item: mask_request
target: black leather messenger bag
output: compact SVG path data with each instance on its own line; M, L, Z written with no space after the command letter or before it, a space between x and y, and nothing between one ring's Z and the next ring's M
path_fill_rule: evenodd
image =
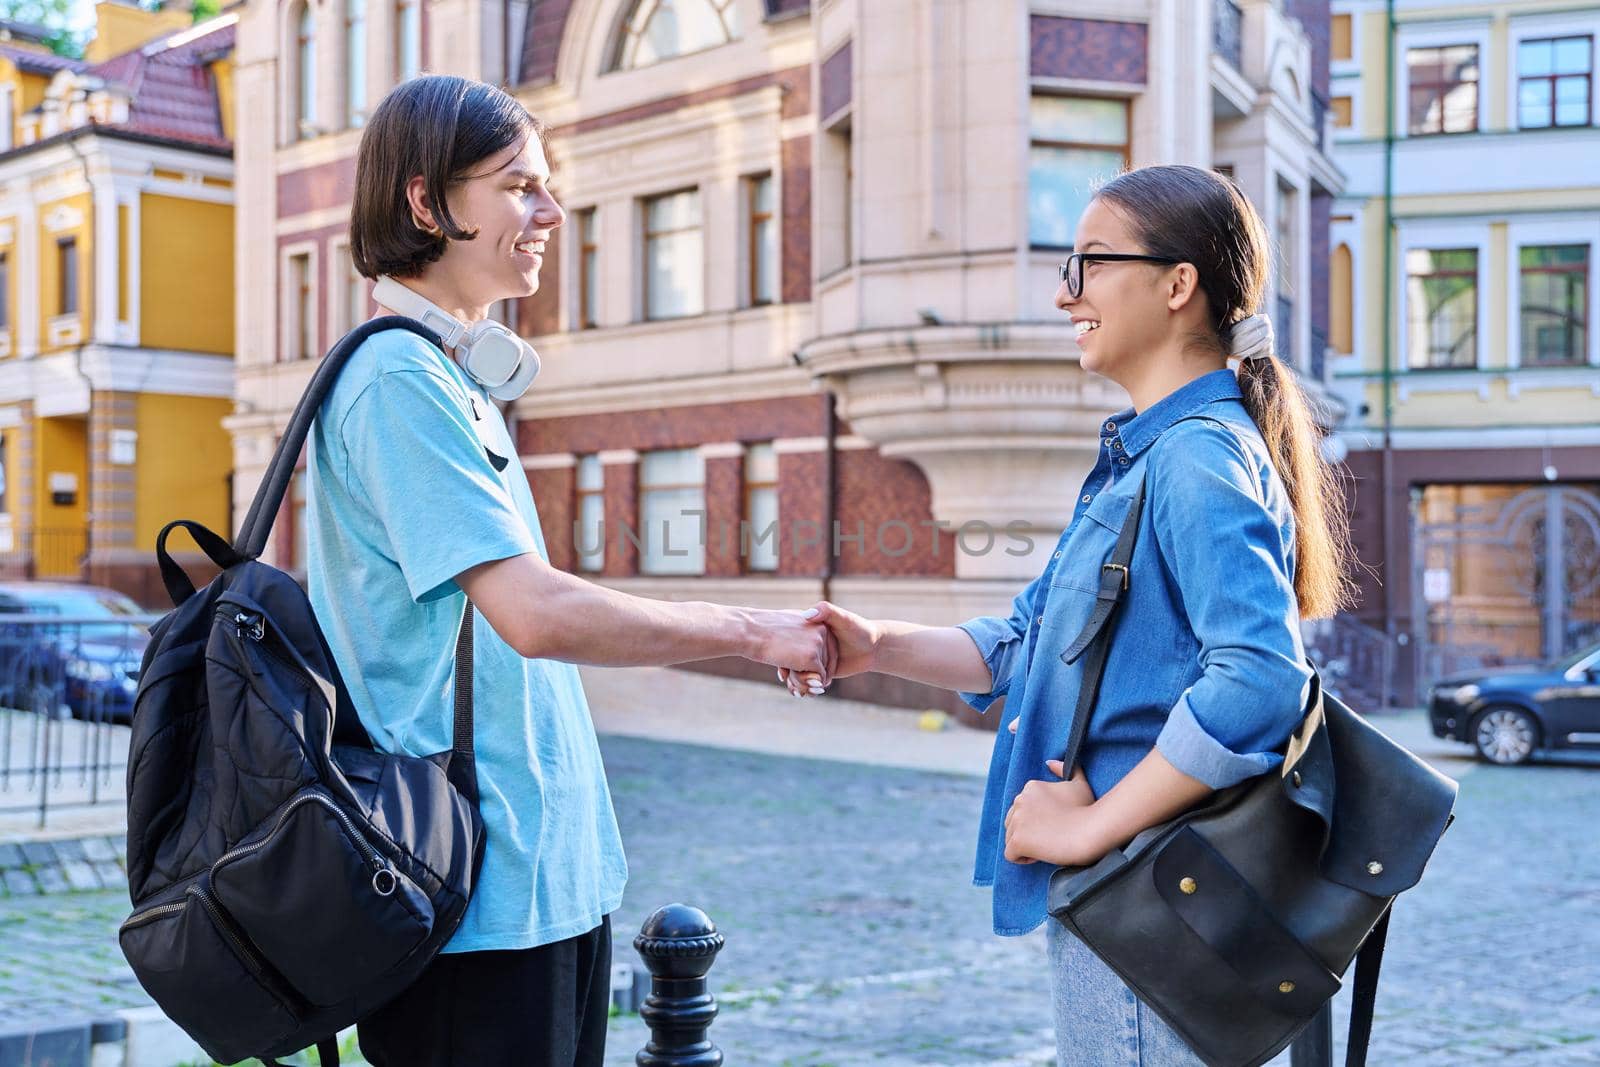
M1258 1067L1290 1044L1340 988L1342 977L1359 954L1346 1062L1349 1067L1364 1065L1390 908L1396 895L1414 886L1452 817L1458 784L1432 769L1323 690L1313 667L1308 707L1287 745L1281 768L1218 792L1201 806L1140 834L1090 867L1061 867L1051 878L1048 910L1106 963L1212 1067ZM1084 679L1064 758L1065 770L1072 773L1097 698L1117 610L1131 579L1128 571L1145 493L1141 483L1102 577L1097 605L1083 631L1061 657L1069 664L1085 656Z

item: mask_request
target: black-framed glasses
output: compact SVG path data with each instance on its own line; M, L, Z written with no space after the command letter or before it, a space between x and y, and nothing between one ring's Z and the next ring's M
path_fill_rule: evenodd
M1141 254L1107 253L1075 253L1070 254L1065 262L1059 266L1059 279L1067 285L1068 293L1074 300L1082 296L1084 285L1084 262L1095 262L1108 261L1117 262L1138 261L1172 265L1182 261L1170 258Z

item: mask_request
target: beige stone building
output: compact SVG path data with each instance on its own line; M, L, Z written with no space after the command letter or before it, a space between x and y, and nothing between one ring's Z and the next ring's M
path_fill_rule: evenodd
M1052 305L1057 269L1094 182L1132 164L1186 162L1232 172L1263 211L1281 252L1270 296L1286 354L1314 385L1322 380L1327 323L1327 218L1344 179L1325 151L1328 21L1326 2L1102 0L538 0L527 13L460 1L427 6L417 33L398 32L406 12L344 0L302 18L294 7L249 9L240 21L238 91L258 119L240 139L239 414L234 416L238 500L247 499L316 357L367 306L342 245L359 116L349 71L362 68L362 105L416 67L493 77L506 67L483 27L525 24L508 67L519 96L556 131L556 190L571 216L553 244L540 293L504 314L539 345L546 369L512 414L554 563L643 595L791 606L827 597L866 613L940 623L1000 609L1042 566L1096 454L1100 417L1126 403L1117 388L1080 370L1071 328ZM910 687L851 679L840 691L917 705L948 702ZM294 565L294 506L281 521L275 552ZM409 60L394 49L409 39L421 45Z

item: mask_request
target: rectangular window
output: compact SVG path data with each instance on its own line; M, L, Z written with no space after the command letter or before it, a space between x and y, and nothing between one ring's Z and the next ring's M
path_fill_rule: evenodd
M57 240L58 254L58 315L76 314L78 310L78 260L76 238L63 238Z
M421 69L421 0L402 0L397 6L395 23L396 43L395 50L397 61L397 80L404 81L417 76Z
M705 568L705 477L703 457L697 448L651 452L641 455L639 466L639 511L641 527L639 533L644 545L640 560L640 572L647 575L702 575Z
M1030 118L1031 134L1029 177L1030 242L1034 247L1071 248L1077 220L1099 184L1121 172L1129 163L1129 103L1124 100L1036 95L1031 100Z
M346 330L352 329L364 322L367 318L368 298L368 282L358 271L353 260L350 256L347 247L344 261L346 272L344 295L346 322Z
M315 307L313 293L311 258L310 253L300 253L289 256L288 291L285 295L290 312L286 333L288 360L302 360L311 358L315 348Z
M746 204L749 238L747 251L749 267L749 281L747 300L749 307L774 303L776 287L777 232L774 217L774 195L771 173L746 178Z
M580 571L597 573L603 569L605 557L604 514L604 472L598 454L592 454L579 457L576 470L576 479L577 557Z
M366 83L367 79L366 64L367 47L366 40L366 11L365 0L346 0L344 25L346 97L346 128L357 128L364 124L367 105Z
M1331 24L1330 57L1334 62L1351 60L1353 56L1352 14L1337 14L1332 16Z
M10 326L9 318L10 296L9 271L9 259L7 253L0 253L0 331L8 330Z
M1522 365L1573 365L1586 363L1588 358L1588 295L1590 246L1585 244L1529 246L1520 249L1520 352Z
M578 231L580 243L578 269L578 290L577 323L579 329L592 329L598 325L598 254L596 209L591 207L578 212Z
M748 445L744 460L745 500L743 517L748 531L748 542L742 531L740 545L745 561L745 571L751 573L774 572L778 569L778 555L781 533L777 525L779 517L778 476L778 462L773 445L769 442Z
M1591 121L1593 38L1588 35L1524 40L1518 47L1518 123L1521 128L1588 126Z
M1353 99L1348 96L1334 96L1331 101L1331 109L1334 117L1333 124L1335 128L1346 129L1353 127Z
M644 206L645 236L645 312L648 319L666 319L698 315L704 311L704 263L699 190L687 190L646 200Z
M1406 253L1408 315L1409 365L1412 369L1476 367L1477 363L1476 345L1478 292L1478 251L1470 248L1437 250L1412 249Z
M1470 132L1478 129L1479 65L1477 44L1407 49L1408 89L1408 132L1413 135Z

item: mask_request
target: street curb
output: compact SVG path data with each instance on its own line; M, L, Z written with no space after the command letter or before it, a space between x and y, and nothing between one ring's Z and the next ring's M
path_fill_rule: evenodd
M72 838L48 838L0 842L0 900L75 892L87 892L126 888L126 838L122 835L91 835Z

